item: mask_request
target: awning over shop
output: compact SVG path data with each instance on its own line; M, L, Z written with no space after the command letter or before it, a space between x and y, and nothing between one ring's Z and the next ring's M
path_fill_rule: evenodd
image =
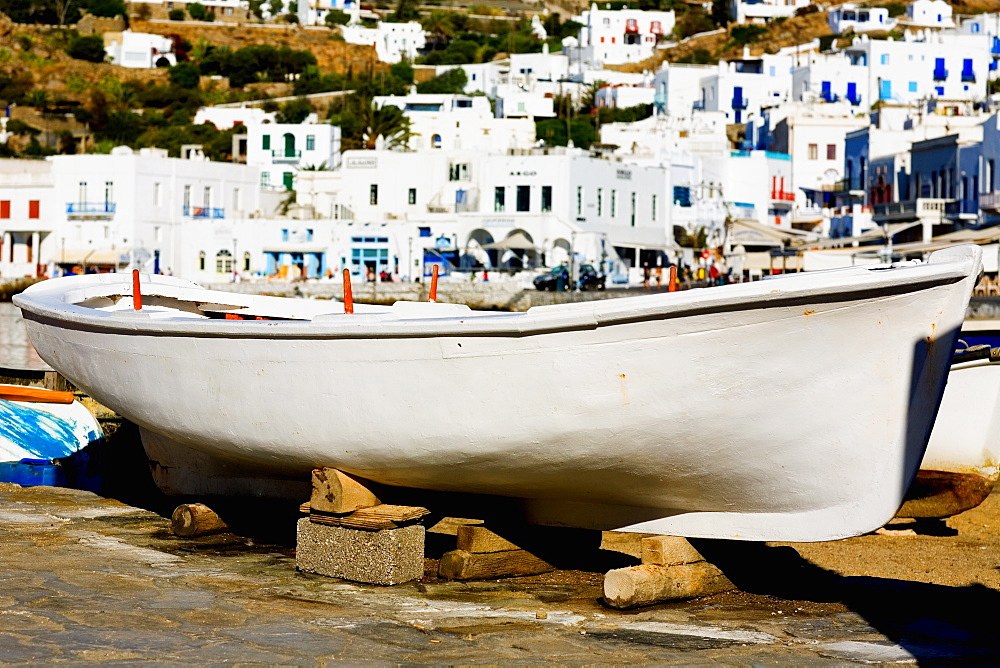
M262 249L264 253L323 253L327 252L327 246L323 246L312 244L283 244L280 246L266 246Z
M61 265L106 265L115 266L129 263L130 259L128 253L112 249L66 249L58 251L55 263Z
M787 244L807 243L816 235L790 228L782 228L772 225L765 225L753 220L745 219L739 219L729 223L727 233L727 243L733 247L738 245L749 246L781 246Z
M914 226L921 225L922 221L911 221L900 223L890 224L886 226L877 226L853 237L846 237L799 242L799 245L805 245L812 249L825 249L843 247L847 247L874 241L883 240L888 236L893 236Z
M530 240L521 232L517 232L500 241L482 245L482 248L489 250L538 250L534 243Z

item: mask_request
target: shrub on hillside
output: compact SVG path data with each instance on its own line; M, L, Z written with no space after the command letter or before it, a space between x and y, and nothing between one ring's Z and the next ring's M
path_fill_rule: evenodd
M97 63L104 62L106 55L103 37L100 35L87 35L77 37L71 41L66 51L72 58Z
M169 20L174 21L181 21L185 20L186 15L184 10L179 8L175 8L168 12L168 16Z

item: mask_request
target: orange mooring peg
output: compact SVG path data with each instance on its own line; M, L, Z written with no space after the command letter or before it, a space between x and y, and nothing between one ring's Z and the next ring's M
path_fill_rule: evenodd
M133 306L134 310L138 311L142 309L142 299L140 289L139 271L135 268L132 273L133 293L132 297L133 299Z
M353 314L354 312L353 297L350 278L350 272L348 268L343 269L343 294L344 314Z
M430 288L428 302L436 302L437 294L438 277L439 265L435 264L432 267L432 271L431 284Z
M677 290L677 270L676 265L672 265L670 268L668 288L668 292L673 292Z

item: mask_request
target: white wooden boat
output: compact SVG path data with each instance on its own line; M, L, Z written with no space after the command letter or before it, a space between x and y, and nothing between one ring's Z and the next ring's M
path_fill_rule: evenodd
M897 516L913 518L945 518L968 510L980 504L988 497L1000 475L1000 348L984 345L958 352L950 373L948 382L920 469Z
M214 292L171 277L142 275L142 310L134 310L129 276L95 275L45 280L17 297L32 344L46 362L99 401L139 425L160 486L172 493L238 492L277 495L283 482L304 484L312 467L331 466L380 484L520 498L527 520L548 524L701 537L819 542L877 529L895 514L918 467L943 391L952 352L982 260L978 247L964 246L934 253L927 262L877 269L858 267L708 289L537 307L522 313L475 312L458 305L407 302L384 307L358 305L347 315L342 304ZM290 491L301 500L309 491L304 487Z

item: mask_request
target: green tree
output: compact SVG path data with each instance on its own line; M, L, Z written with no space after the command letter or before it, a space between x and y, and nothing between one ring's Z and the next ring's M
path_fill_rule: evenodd
M85 36L79 36L71 41L66 51L73 58L98 63L104 62L106 55L103 37L100 35L89 35Z
M412 85L414 78L414 68L408 61L404 60L394 64L390 68L390 74L398 78L404 83L408 85Z
M168 69L168 75L171 83L182 88L189 89L195 89L199 86L200 71L198 66L190 62L181 62Z
M447 42L454 34L454 29L450 17L450 13L440 10L434 10L426 16L422 22L424 30L429 33L436 49Z
M207 21L209 13L205 6L198 2L191 2L186 5L187 12L193 20L202 21Z
M168 15L169 20L174 21L181 21L185 20L186 16L185 11L179 8L169 10Z
M364 149L375 150L379 136L383 138L385 148L389 149L406 145L411 135L410 130L410 121L403 111L396 106L388 105L380 107L367 100L362 104L363 120L363 139Z
M417 85L417 93L445 94L458 94L462 93L467 82L467 76L464 70L460 68L456 68L447 71L427 81L421 83Z
M332 9L325 15L324 22L331 27L335 25L345 25L349 23L351 16L347 13L338 9Z
M111 18L118 16L127 16L127 9L124 0L91 0L85 5L88 12L95 16Z
M303 97L295 99L282 105L276 115L276 119L277 123L297 124L303 123L312 112L312 106L308 100Z

